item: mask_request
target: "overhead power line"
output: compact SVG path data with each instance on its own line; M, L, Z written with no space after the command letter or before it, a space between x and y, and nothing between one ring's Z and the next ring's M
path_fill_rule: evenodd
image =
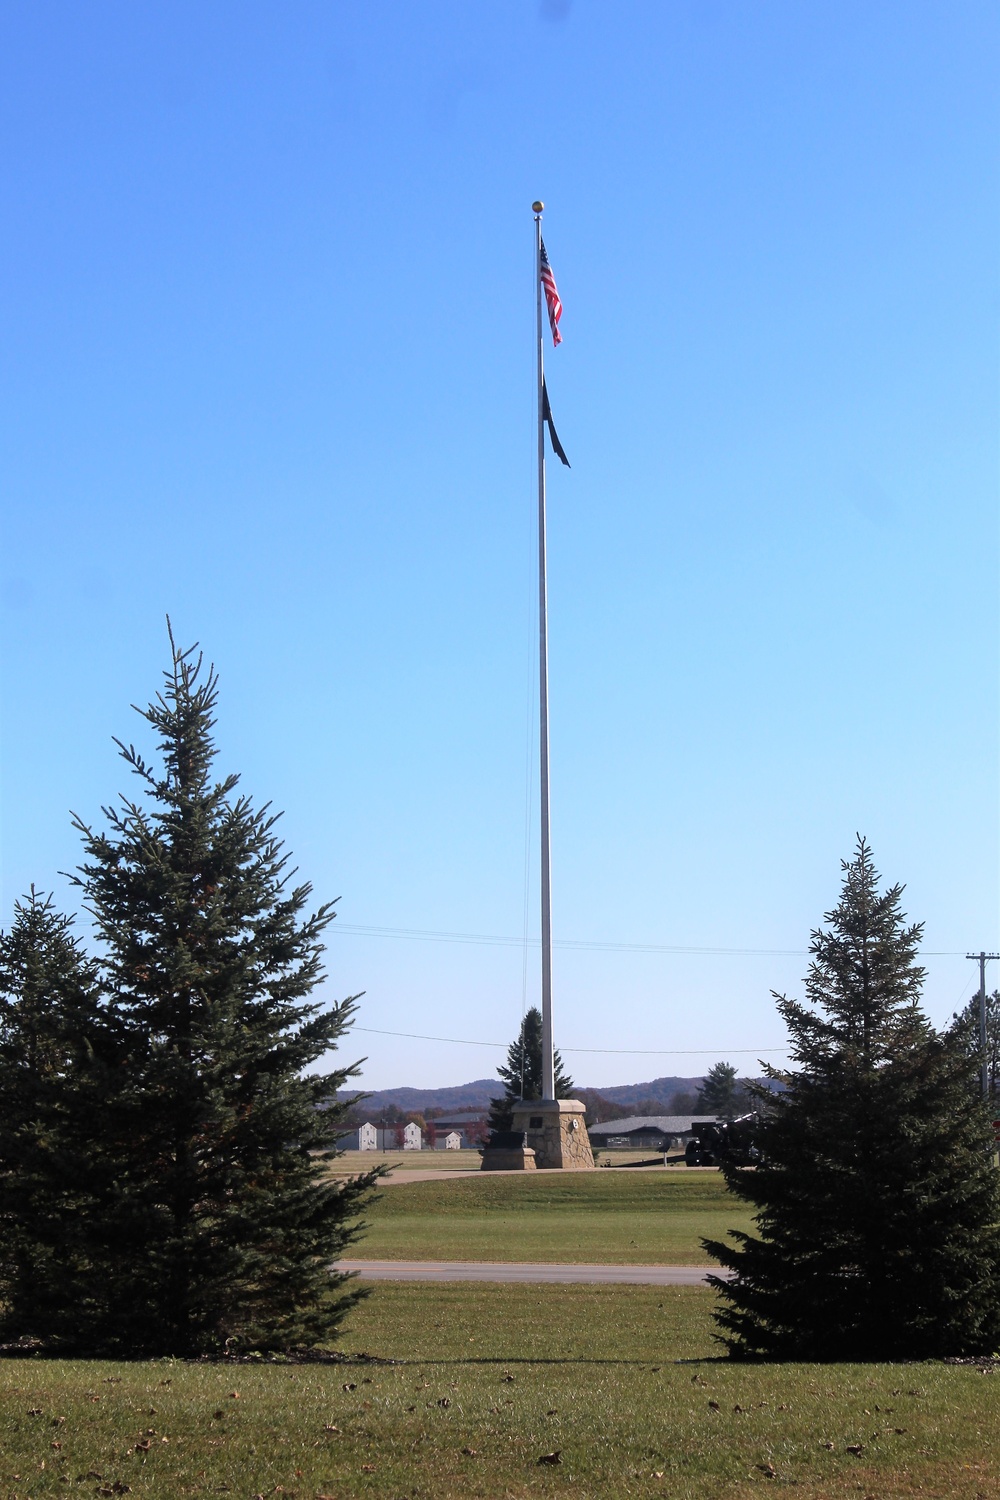
M715 1047L696 1049L641 1049L560 1047L559 1052L586 1053L600 1055L620 1054L625 1055L666 1056L714 1055L722 1051L728 1055L757 1054L771 1052L786 1052L791 1049L786 1046L774 1046L736 1049ZM353 1026L351 1031L409 1039L413 1039L507 1050L508 1043L487 1042L391 1031L367 1027Z
M684 945L665 945L649 943L605 942L568 939L556 939L553 946L567 950L642 952L687 955L776 956L808 956L806 950L766 949L711 947ZM333 931L362 936L522 948L525 942L524 937L373 926L337 922ZM530 937L529 944L538 948L540 939Z
M568 950L673 954L682 956L795 957L809 957L809 950L793 949L679 945L627 942L613 942L567 939L556 939L553 946ZM522 948L526 943L523 937L354 924L337 921L332 932L367 937ZM923 957L942 956L964 957L964 950L927 950ZM539 947L539 938L531 938L526 941L532 946Z

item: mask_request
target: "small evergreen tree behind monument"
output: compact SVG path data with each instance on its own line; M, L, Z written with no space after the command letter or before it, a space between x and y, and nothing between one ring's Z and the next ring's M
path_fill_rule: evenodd
M989 1116L977 1093L977 1062L957 1028L938 1035L918 1007L924 973L915 959L922 928L905 924L899 885L880 893L869 847L862 839L845 871L841 900L811 940L805 1004L776 996L792 1042L792 1067L779 1075L786 1091L759 1097L767 1112L758 1140L761 1160L754 1169L722 1164L729 1187L755 1208L758 1234L734 1234L738 1247L705 1241L706 1248L733 1273L733 1280L711 1278L723 1302L715 1317L732 1356L821 1360L913 1359L992 1352L1000 1341L1000 1200Z
M90 1215L89 1251L94 1282L103 1289L106 1319L98 1334L90 1332L87 1352L196 1354L231 1347L279 1348L328 1341L358 1294L330 1266L350 1243L376 1173L340 1184L327 1173L342 1108L335 1095L357 1068L308 1072L342 1037L353 1015L354 998L324 1008L310 998L321 978L322 934L335 913L328 904L307 915L310 886L293 883L271 811L236 793L237 776L213 780L216 676L171 640L172 658L162 694L141 714L159 738L160 765L150 765L133 745L118 745L151 807L125 799L105 812L107 831L95 831L77 819L87 855L77 878L102 943L101 980L116 1030L119 1075L102 1120L101 1151L115 1162L116 1193Z
M488 1123L493 1131L511 1130L513 1105L520 1100L540 1099L542 1095L542 1016L538 1007L532 1007L525 1013L518 1036L508 1049L507 1063L498 1067L497 1072L504 1085L504 1095L491 1101ZM569 1098L573 1096L574 1083L564 1072L559 1051L554 1052L555 1092L557 1098Z
M705 1077L699 1090L696 1103L696 1112L723 1116L734 1113L743 1103L745 1096L738 1082L736 1067L723 1062L714 1065Z

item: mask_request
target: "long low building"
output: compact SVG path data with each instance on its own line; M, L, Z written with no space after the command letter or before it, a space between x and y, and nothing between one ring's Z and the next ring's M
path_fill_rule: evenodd
M696 1124L714 1123L718 1117L705 1115L687 1115L683 1116L634 1116L589 1126L588 1133L592 1146L608 1149L636 1149L662 1151L683 1143L690 1137Z

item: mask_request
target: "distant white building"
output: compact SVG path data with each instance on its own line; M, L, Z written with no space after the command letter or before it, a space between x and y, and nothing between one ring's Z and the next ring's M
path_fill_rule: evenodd
M341 1147L347 1150L374 1151L422 1150L423 1142L419 1126L412 1122L404 1126L394 1126L386 1128L380 1128L367 1121L356 1132L342 1140Z
M490 1134L485 1109L453 1112L427 1122L432 1132L432 1143L435 1149L467 1149L481 1145ZM453 1139L458 1136L457 1144L453 1144Z

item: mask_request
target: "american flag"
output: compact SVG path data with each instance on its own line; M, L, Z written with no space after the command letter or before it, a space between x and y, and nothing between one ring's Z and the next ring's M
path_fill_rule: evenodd
M562 305L543 240L540 251L540 271L542 287L544 291L554 346L558 346L563 340L558 327L562 314Z

